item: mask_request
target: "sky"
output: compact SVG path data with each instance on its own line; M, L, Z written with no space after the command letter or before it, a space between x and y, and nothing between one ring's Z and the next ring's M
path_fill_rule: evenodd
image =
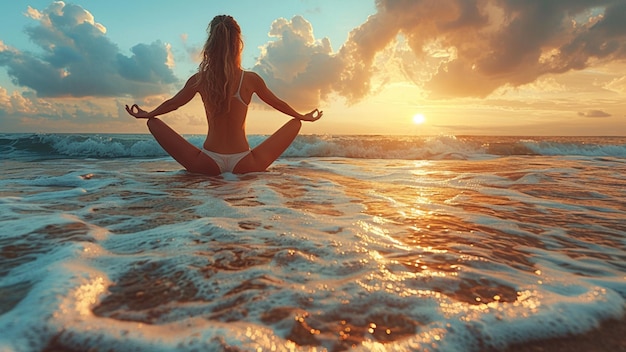
M207 37L206 26L215 15L230 14L240 23L245 44L242 63L244 69L257 72L277 95L303 113L319 107L325 114L319 122L304 124L302 134L496 135L555 136L579 135L626 136L626 0L431 0L238 0L228 1L184 0L165 2L146 0L82 0L70 1L28 0L24 1L3 1L0 5L0 133L24 132L47 133L148 133L144 121L137 121L124 111L124 105L136 103L150 110L177 92L198 67L200 51ZM182 134L206 134L207 125L199 96L183 107L161 118ZM247 124L248 134L270 134L289 119L256 100L250 107Z

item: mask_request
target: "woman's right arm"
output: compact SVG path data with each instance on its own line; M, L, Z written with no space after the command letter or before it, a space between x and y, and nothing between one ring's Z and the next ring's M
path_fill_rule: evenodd
M171 112L186 104L194 97L197 92L195 81L197 80L196 75L192 75L187 81L184 87L173 97L165 101L152 111L148 112L140 108L135 104L130 107L126 104L126 111L131 115L137 118L151 118Z
M258 95L260 99L277 110L297 119L307 121L315 121L322 117L323 112L315 109L306 114L301 114L294 109L287 103L276 96L267 86L262 78L257 74L253 72L251 76L253 77L254 92Z

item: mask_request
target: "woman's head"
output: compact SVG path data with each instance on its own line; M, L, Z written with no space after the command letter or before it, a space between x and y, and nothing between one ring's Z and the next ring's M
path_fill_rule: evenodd
M232 93L232 87L233 75L241 68L241 55L243 48L243 44L240 27L233 17L226 15L220 15L213 18L207 29L209 35L202 52L202 61L199 66L200 77L199 84L202 84L201 89L207 89L205 98L214 111L229 108L230 96Z
M226 15L218 15L210 22L207 31L209 36L204 46L203 53L203 62L211 56L218 58L222 58L226 61L234 62L239 68L241 61L241 54L243 47L243 42L241 36L241 30L238 24L233 17Z

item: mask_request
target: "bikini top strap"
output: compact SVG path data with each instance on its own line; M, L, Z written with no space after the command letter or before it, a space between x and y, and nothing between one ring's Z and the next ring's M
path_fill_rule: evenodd
M240 96L240 91L242 84L245 71L242 70L242 71L239 84L237 92L237 95Z

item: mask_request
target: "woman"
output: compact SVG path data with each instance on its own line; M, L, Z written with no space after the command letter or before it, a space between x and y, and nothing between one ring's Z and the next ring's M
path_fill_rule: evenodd
M231 16L221 15L214 18L209 25L209 36L203 48L203 59L196 74L190 77L183 88L173 97L149 112L140 108L135 104L130 107L126 105L127 112L136 118L146 118L149 129L158 142L170 155L190 172L214 175L229 172L240 174L245 173L263 171L283 153L295 138L301 127L301 121L315 121L322 117L323 113L317 109L302 115L272 93L260 76L253 72L246 72L241 69L241 55L243 47L240 27ZM207 136L202 149L198 149L156 117L173 111L189 102L198 92L203 101L209 128ZM249 104L254 93L267 104L293 118L258 146L251 150L245 134L245 122Z

